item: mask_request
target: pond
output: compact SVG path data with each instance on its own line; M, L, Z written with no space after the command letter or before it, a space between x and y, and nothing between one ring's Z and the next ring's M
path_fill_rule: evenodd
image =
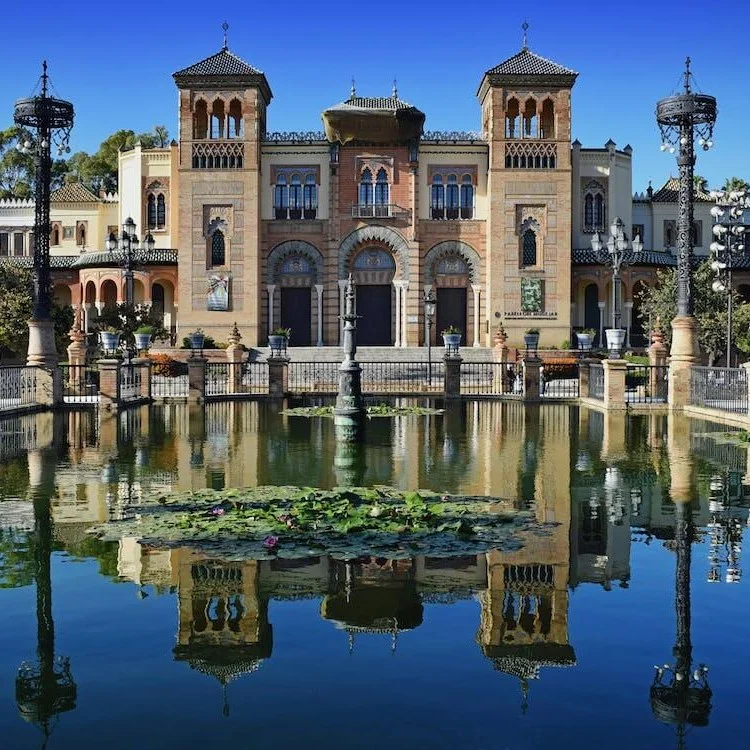
M365 748L712 747L724 739L742 747L748 740L745 712L750 690L740 674L750 663L746 641L750 602L741 572L750 494L746 484L748 443L726 437L732 428L663 415L604 414L569 405L475 402L411 402L445 409L439 414L369 419L362 450L346 451L336 446L331 418L290 416L270 401L144 407L112 417L84 411L18 417L0 422L0 732L5 748L108 748L204 746ZM539 523L506 549L453 557L387 556L224 559L198 548L149 546L132 537L105 543L86 531L109 520L135 518L144 502L157 493L265 485L387 486L494 498L506 513L530 513Z

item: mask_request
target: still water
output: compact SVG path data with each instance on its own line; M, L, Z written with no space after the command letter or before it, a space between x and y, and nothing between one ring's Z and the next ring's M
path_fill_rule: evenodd
M442 415L369 420L364 449L353 459L336 450L331 419L285 417L268 403L223 403L204 406L163 405L101 419L89 412L20 417L0 423L0 740L5 748L97 748L236 747L241 748L646 748L748 746L748 582L742 579L743 543L748 517L747 446L716 441L729 428L660 416L604 415L570 406L481 403L454 404ZM546 535L526 535L520 550L454 558L222 561L188 549L148 550L133 539L104 544L86 534L86 528L111 518L130 517L150 492L266 484L383 485L498 497L510 508L531 510L539 520L555 524Z

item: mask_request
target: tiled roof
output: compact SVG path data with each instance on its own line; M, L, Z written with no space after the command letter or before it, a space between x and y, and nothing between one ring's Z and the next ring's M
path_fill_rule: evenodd
M345 101L331 107L331 110L366 109L395 111L402 110L416 109L414 106L393 96L389 97L369 97L353 96Z
M651 201L654 202L677 203L679 192L679 178L670 177L660 189L653 194ZM714 202L708 193L695 187L694 192L694 202Z
M56 255L50 255L50 269L65 269L73 267L74 262L79 259L79 255L66 256ZM23 268L33 268L33 256L12 256L2 258L1 257L0 262L5 263Z
M547 76L557 76L574 77L579 74L574 71L533 53L525 46L519 53L487 71L487 75Z
M69 183L51 193L50 200L54 203L99 203L101 200L80 183Z
M624 254L624 263L631 265L641 266L676 267L676 258L671 253L648 250L644 250L636 254L631 251ZM591 249L574 249L572 252L572 261L573 265L601 265L597 258L597 254Z
M99 251L85 253L77 257L71 267L76 269L96 267L120 267L124 265L124 253L120 251ZM134 254L133 263L140 266L145 265L177 265L177 251L172 249L156 249L150 252L140 250Z
M211 56L173 74L174 78L185 76L225 76L229 77L242 76L256 76L263 75L262 71L255 68L231 52L227 48L223 48L219 52Z

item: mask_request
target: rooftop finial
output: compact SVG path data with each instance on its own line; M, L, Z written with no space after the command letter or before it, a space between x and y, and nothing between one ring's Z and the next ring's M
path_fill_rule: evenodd
M526 20L522 25L523 35L523 49L527 49L528 48L527 39L527 32L529 28L529 24Z
M392 96L394 99L398 99L397 81L395 77L394 77L393 81Z
M690 93L690 79L691 73L690 68L691 60L689 56L686 59L686 68L684 76L685 77L685 81L684 85L685 89L685 93Z
M355 80L353 77L351 80L350 98L351 97L352 98L356 97L356 93Z
M228 49L228 33L229 25L225 20L222 25L223 33L223 49L226 50Z

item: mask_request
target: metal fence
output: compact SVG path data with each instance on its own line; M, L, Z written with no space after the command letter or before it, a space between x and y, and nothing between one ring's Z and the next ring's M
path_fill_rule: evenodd
M37 373L36 368L24 366L5 366L0 368L0 411L10 410L36 405Z
M151 388L152 398L156 399L187 398L189 394L189 383L187 373L179 373L181 374L167 375L160 374L156 375L152 374L151 381Z
M442 393L444 389L444 374L445 370L443 361L429 363L422 361L410 362L362 362L362 393L372 394L397 395L417 393Z
M140 400L142 396L142 379L144 372L148 374L148 368L140 365L124 362L119 369L119 393L120 401L124 402Z
M691 370L690 404L698 406L737 413L748 414L748 391L747 374L745 368L723 368L694 366Z
M268 393L268 366L266 362L251 362L247 361L242 363L219 362L206 362L205 379L205 397L247 395L263 395Z
M289 363L288 376L288 388L291 393L313 393L334 394L338 392L339 369L339 362L325 362L293 361Z
M625 384L626 390L625 398L628 403L666 403L668 395L668 367L664 365L627 364Z
M589 367L589 397L595 399L604 401L604 367L600 364L591 364Z
M99 371L95 363L79 364L60 364L63 396L63 402L67 404L99 404Z
M563 361L557 362L545 360L540 373L540 397L547 399L576 399L579 395L579 366L578 362Z
M478 363L462 363L461 372L460 391L462 395L473 396L523 396L523 378L522 363L518 362L507 363L493 362L482 362Z

